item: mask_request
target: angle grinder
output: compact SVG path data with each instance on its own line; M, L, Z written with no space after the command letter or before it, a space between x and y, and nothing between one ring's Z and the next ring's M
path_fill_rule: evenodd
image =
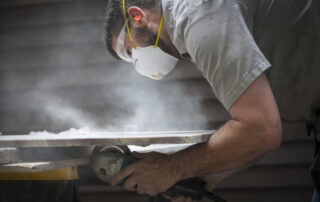
M121 169L139 160L132 156L130 151L128 147L124 146L106 146L104 147L97 147L93 150L90 161L94 172L97 177L104 182L109 184ZM206 182L200 178L192 178L184 180L178 182L164 193L173 196L183 196L191 198L194 200L200 200L204 197L216 202L225 202L227 201L218 196L212 193L205 190ZM119 186L123 186L125 179L118 185Z

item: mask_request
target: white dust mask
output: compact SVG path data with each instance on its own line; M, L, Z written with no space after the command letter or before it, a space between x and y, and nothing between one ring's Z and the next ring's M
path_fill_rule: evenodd
M135 66L136 71L142 75L156 80L161 80L161 79L172 71L176 65L178 59L168 54L163 51L158 47L151 46L147 46L142 48L138 47L137 48L132 50L132 53L133 63Z

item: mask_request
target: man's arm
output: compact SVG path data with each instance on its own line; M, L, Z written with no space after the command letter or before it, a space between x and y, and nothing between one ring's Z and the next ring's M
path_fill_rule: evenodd
M123 169L114 179L112 185L118 184L125 177L130 176L124 185L129 189L135 189L140 193L146 193L152 195L165 191L180 180L197 176L202 176L234 169L245 165L260 157L267 152L275 149L280 145L282 137L281 124L278 109L268 82L264 74L258 77L238 99L233 105L229 111L232 118L212 136L208 142L199 144L170 156L155 158L146 158Z
M267 79L264 74L261 74L238 99L233 105L229 111L233 119L229 121L214 134L207 143L200 144L186 150L179 152L172 156L172 160L181 171L179 179L183 179L196 176L200 176L232 169L244 165L261 156L267 152L276 149L281 143L282 135L281 122L277 106Z

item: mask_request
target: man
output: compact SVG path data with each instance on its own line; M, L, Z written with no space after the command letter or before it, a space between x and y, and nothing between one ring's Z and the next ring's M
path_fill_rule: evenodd
M161 79L172 70L177 59L187 58L196 64L210 84L215 94L233 118L212 136L208 142L194 146L188 149L169 156L144 156L141 161L125 168L113 180L114 185L129 176L125 183L125 187L141 193L152 195L166 190L180 180L192 177L210 175L212 187L225 178L247 168L266 153L279 147L282 137L281 118L293 120L315 120L314 112L320 105L320 52L319 21L319 1L315 0L170 0L109 0L106 16L106 47L113 56L133 63L140 74L155 79Z

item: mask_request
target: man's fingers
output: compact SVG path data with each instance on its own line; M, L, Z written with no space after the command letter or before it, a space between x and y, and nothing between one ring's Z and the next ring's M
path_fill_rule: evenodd
M125 188L133 191L137 191L136 188L137 183L136 178L135 176L132 176L128 178L125 182L124 186Z
M136 163L134 163L122 169L113 179L111 183L112 186L114 186L118 184L125 178L129 176L134 172L136 167Z

